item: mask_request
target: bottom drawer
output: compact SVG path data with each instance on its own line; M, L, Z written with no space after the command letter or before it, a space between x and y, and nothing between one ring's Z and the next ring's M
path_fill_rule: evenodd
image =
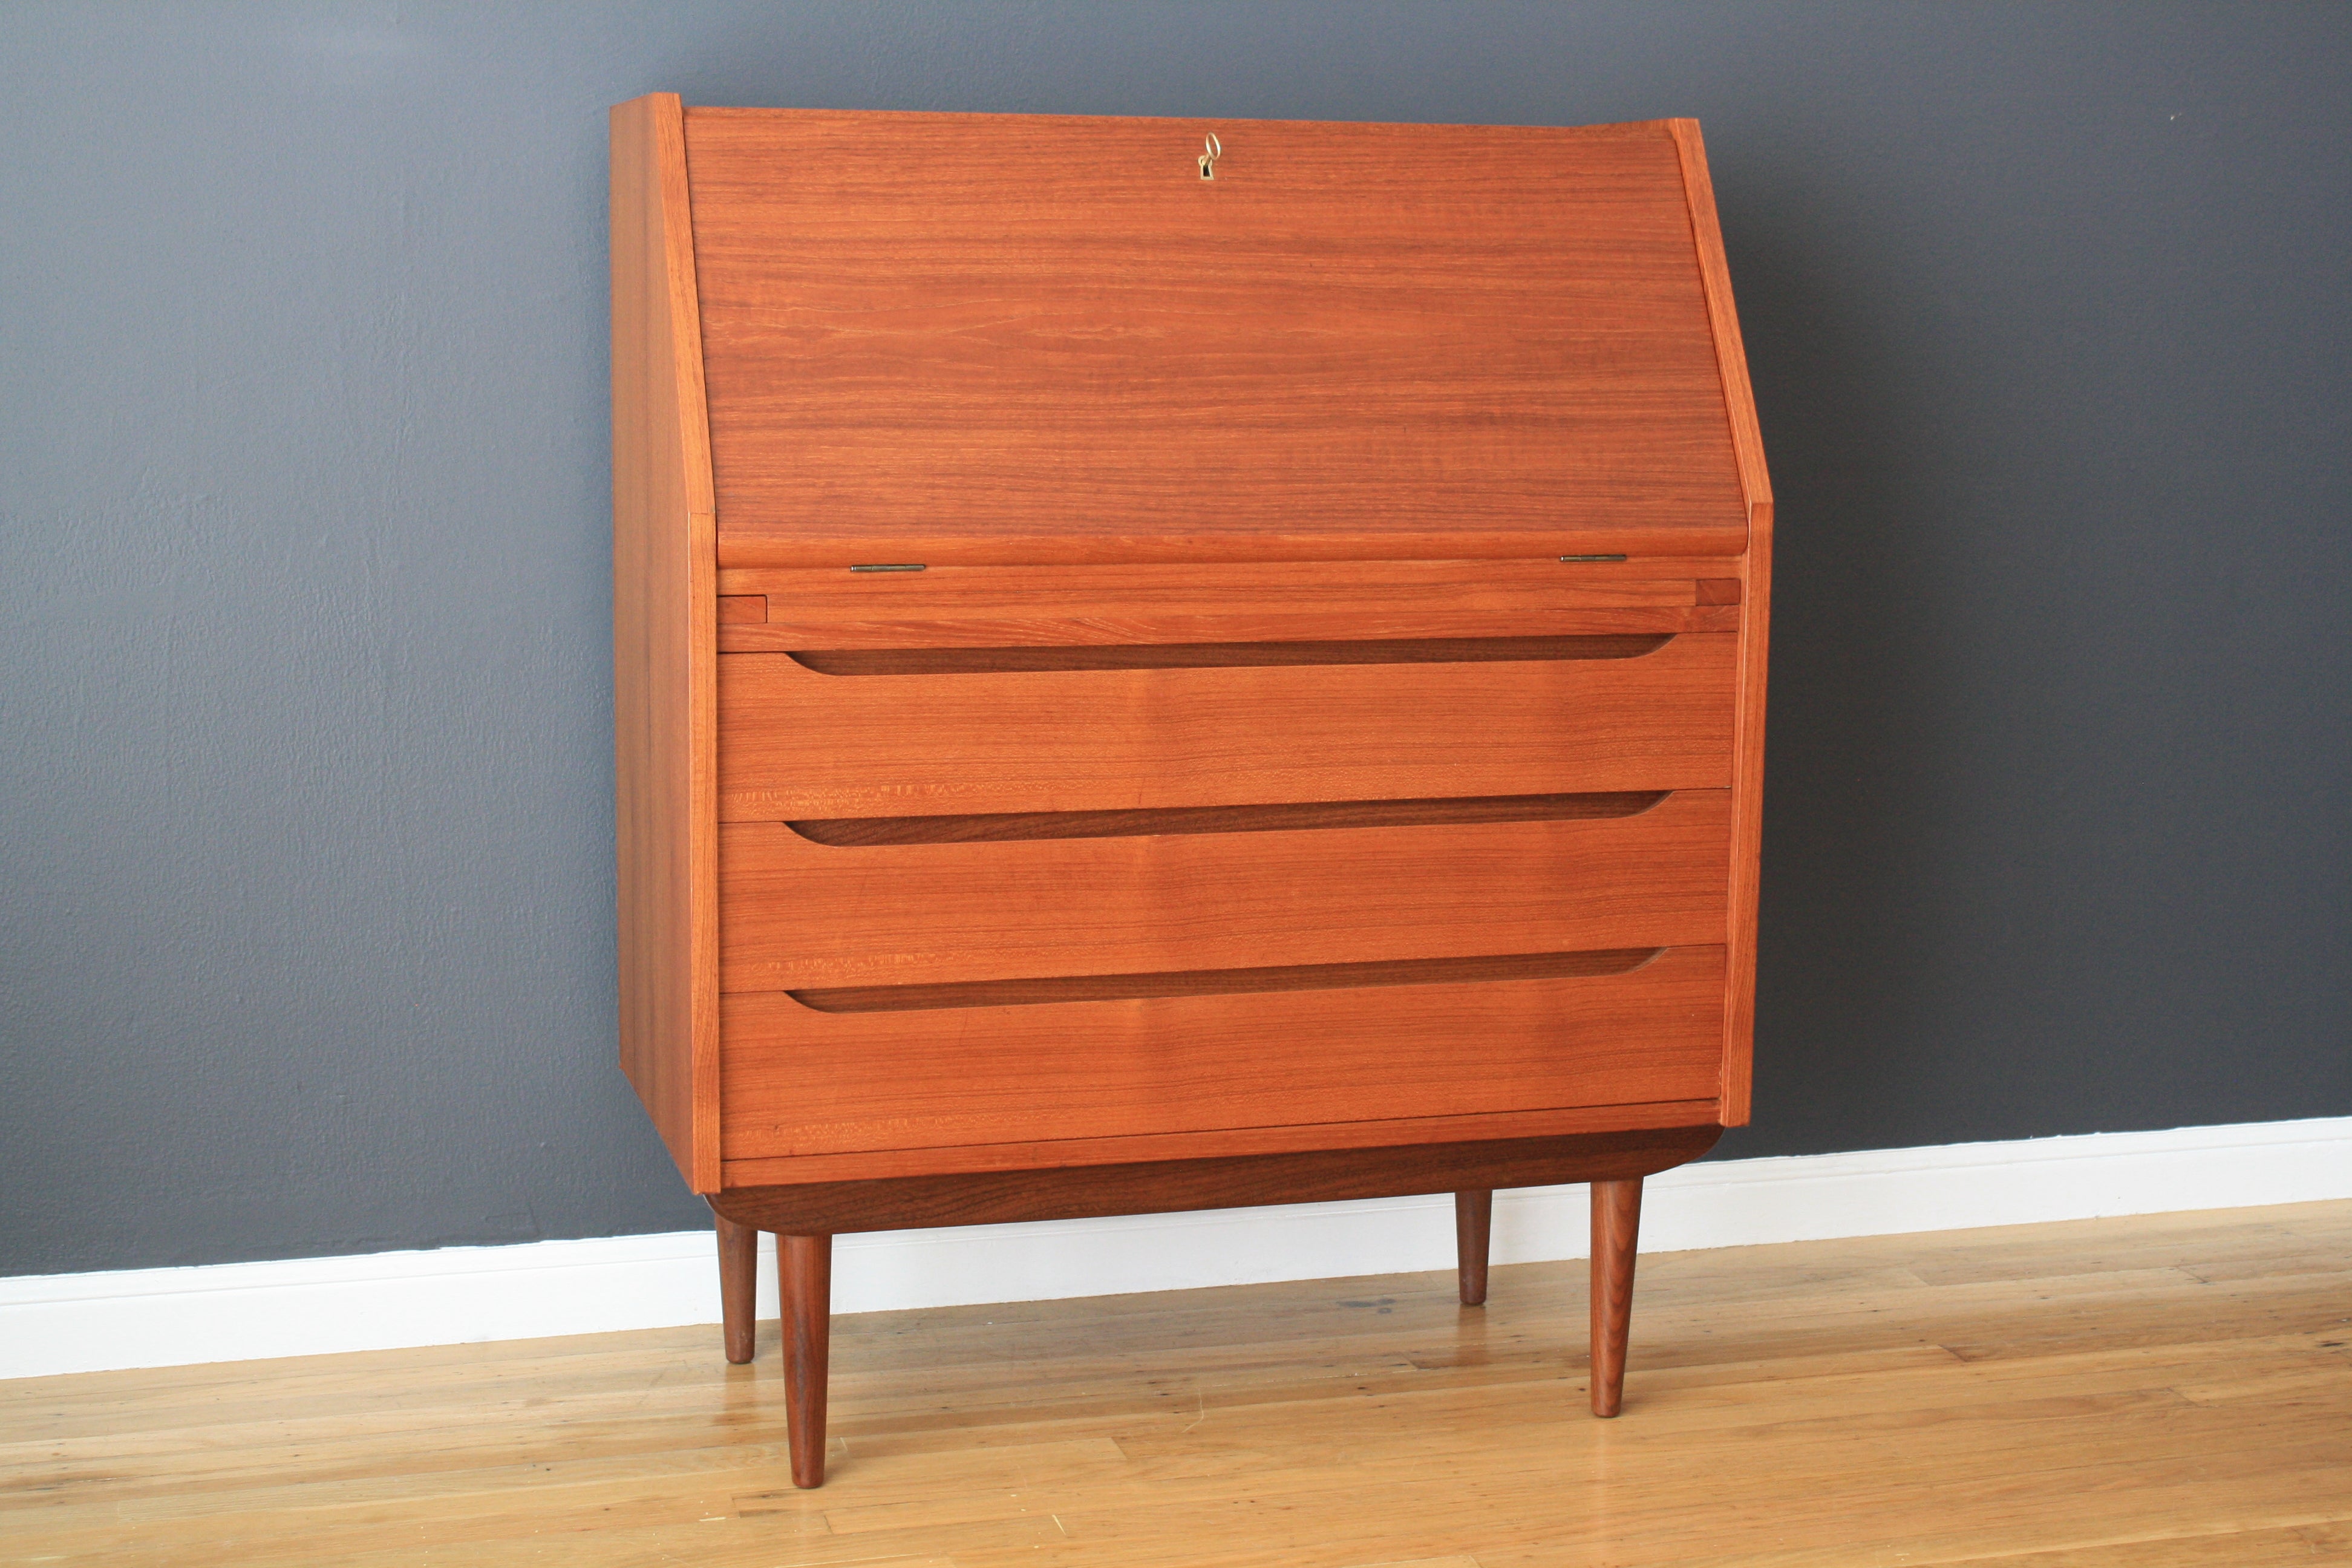
M721 1144L727 1161L1517 1112L1574 1107L1711 1100L1718 1094L1724 1021L1725 950L1715 946L1670 949L1623 973L877 1012L820 1012L781 992L730 994L722 1001Z

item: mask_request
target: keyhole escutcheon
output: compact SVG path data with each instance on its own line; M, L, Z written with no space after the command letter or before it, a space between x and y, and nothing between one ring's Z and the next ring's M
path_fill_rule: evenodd
M1215 161L1222 155L1221 142L1213 132L1204 137L1204 151L1197 161L1202 180L1212 180L1215 177L1213 172Z

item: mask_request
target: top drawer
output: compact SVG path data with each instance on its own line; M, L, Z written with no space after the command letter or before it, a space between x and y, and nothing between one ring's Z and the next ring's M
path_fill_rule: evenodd
M1559 639L1527 647L1540 657L1496 658L1491 646L1458 660L1130 668L956 668L989 660L751 652L719 656L719 810L723 820L1183 807L1271 803L1720 788L1730 784L1736 637L1713 633L1679 635L1629 657L1625 639ZM820 667L928 672L826 674Z

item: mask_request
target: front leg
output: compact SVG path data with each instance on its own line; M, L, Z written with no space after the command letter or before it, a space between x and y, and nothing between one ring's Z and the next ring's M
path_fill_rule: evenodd
M1636 1177L1591 1183L1591 1410L1596 1416L1612 1417L1620 1414L1630 1321L1643 1179Z
M828 1235L780 1235L778 1260L784 1323L787 1426L793 1481L797 1488L814 1488L823 1485L825 1461L832 1236Z

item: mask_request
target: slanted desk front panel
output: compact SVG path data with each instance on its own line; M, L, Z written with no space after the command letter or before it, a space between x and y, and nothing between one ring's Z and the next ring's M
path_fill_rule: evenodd
M1202 121L688 109L686 121L723 566L856 563L1455 556L1599 550L1698 553L1739 549L1748 521L1678 142L1664 122L1572 130L1217 121L1223 155L1202 179Z

